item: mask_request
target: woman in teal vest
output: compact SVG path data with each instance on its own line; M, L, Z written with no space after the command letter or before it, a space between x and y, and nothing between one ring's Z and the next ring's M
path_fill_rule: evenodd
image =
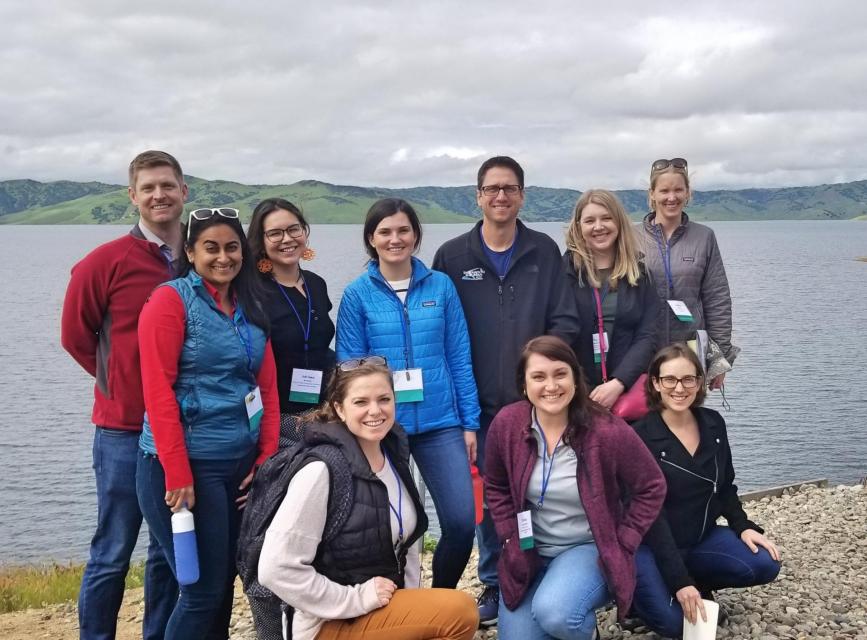
M255 468L276 450L279 427L279 409L275 367L268 336L268 322L252 295L256 282L236 208L206 208L190 213L185 251L188 262L181 277L157 288L141 311L139 329L143 390L146 410L138 460L136 490L144 517L177 576L171 526L172 513L188 507L194 514L200 577L195 583L181 586L179 599L166 628L165 640L193 638L226 639L231 612L235 549L242 505Z

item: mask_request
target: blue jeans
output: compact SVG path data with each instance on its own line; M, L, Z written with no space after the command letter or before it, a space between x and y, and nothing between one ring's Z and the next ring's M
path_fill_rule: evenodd
M687 569L701 592L729 587L743 587L766 584L775 579L780 569L780 563L772 559L767 550L760 547L755 555L729 527L714 526L701 542L687 551L684 557ZM673 598L659 571L653 554L649 547L641 545L636 554L637 585L634 596L633 611L655 632L664 636L678 637L682 634L683 622L683 611L677 599Z
M497 568L501 547L492 519L486 505L483 520L476 528L476 536L479 548L478 576L483 585L497 587L499 583ZM478 454L477 459L477 466L481 474L484 475L484 449L488 429L494 417L483 413L480 417L480 429L477 433Z
M575 546L552 559L542 558L543 565L518 607L511 612L500 597L498 631L500 640L548 640L552 638L567 640L583 640L592 638L596 627L595 610L611 600L604 577L599 567L599 555L595 544L590 543Z
M125 580L131 556L137 542L142 520L135 489L136 460L139 432L96 427L93 444L93 468L95 473L97 502L97 527L91 542L89 559L86 565L79 594L78 608L80 635L81 640L105 640L115 638L118 613L123 599ZM156 538L151 533L145 570L145 605L142 634L145 640L161 640L167 622L177 598L178 586Z
M227 460L191 460L195 494L194 514L200 575L198 582L180 587L180 594L165 631L165 640L185 640L189 638L206 638L214 640L227 639L231 613L234 579L236 574L235 555L241 515L234 500L239 496L238 486L252 468L257 452L252 451L241 459ZM136 484L139 504L150 529L156 537L174 572L174 554L170 510L165 503L165 478L163 469L157 457L139 451Z
M463 432L459 426L409 436L410 450L432 498L440 525L441 535L432 559L432 588L452 588L456 587L471 555L474 535L475 507L472 483Z

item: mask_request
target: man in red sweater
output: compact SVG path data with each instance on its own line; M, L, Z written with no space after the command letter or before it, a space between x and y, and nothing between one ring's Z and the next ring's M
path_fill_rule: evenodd
M143 520L136 496L135 477L138 443L144 412L137 334L138 316L154 287L176 276L183 249L183 235L180 219L188 192L180 165L174 157L162 151L145 151L130 162L128 196L137 208L141 218L127 235L99 246L73 267L63 306L61 344L95 381L92 420L96 426L93 447L98 509L97 524L79 595L79 623L81 640L113 639L130 559ZM145 640L161 639L177 598L177 585L162 550L151 535L145 575L145 610L142 635Z

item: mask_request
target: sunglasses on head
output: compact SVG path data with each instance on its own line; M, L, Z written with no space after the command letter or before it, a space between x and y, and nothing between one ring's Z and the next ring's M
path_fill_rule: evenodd
M373 355L360 358L350 359L337 363L337 369L342 372L348 372L357 369L366 364L387 366L387 361L385 357L377 355Z
M189 240L193 220L202 221L210 219L217 215L229 219L239 219L239 210L234 208L222 207L218 208L201 208L190 211L187 227L187 240Z
M671 167L686 170L688 166L687 160L683 158L674 158L670 159L658 159L652 163L652 171L661 171Z

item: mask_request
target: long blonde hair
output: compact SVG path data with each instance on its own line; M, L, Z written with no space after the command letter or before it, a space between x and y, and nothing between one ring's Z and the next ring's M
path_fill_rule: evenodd
M618 235L615 247L615 260L609 280L610 288L616 289L619 281L625 279L630 286L636 286L640 275L637 245L632 225L621 202L612 192L602 189L591 189L582 194L575 205L571 219L565 235L566 246L571 254L573 266L581 284L584 276L592 287L599 288L602 284L592 253L586 245L580 227L580 220L583 209L590 203L600 205L611 214L618 228Z

